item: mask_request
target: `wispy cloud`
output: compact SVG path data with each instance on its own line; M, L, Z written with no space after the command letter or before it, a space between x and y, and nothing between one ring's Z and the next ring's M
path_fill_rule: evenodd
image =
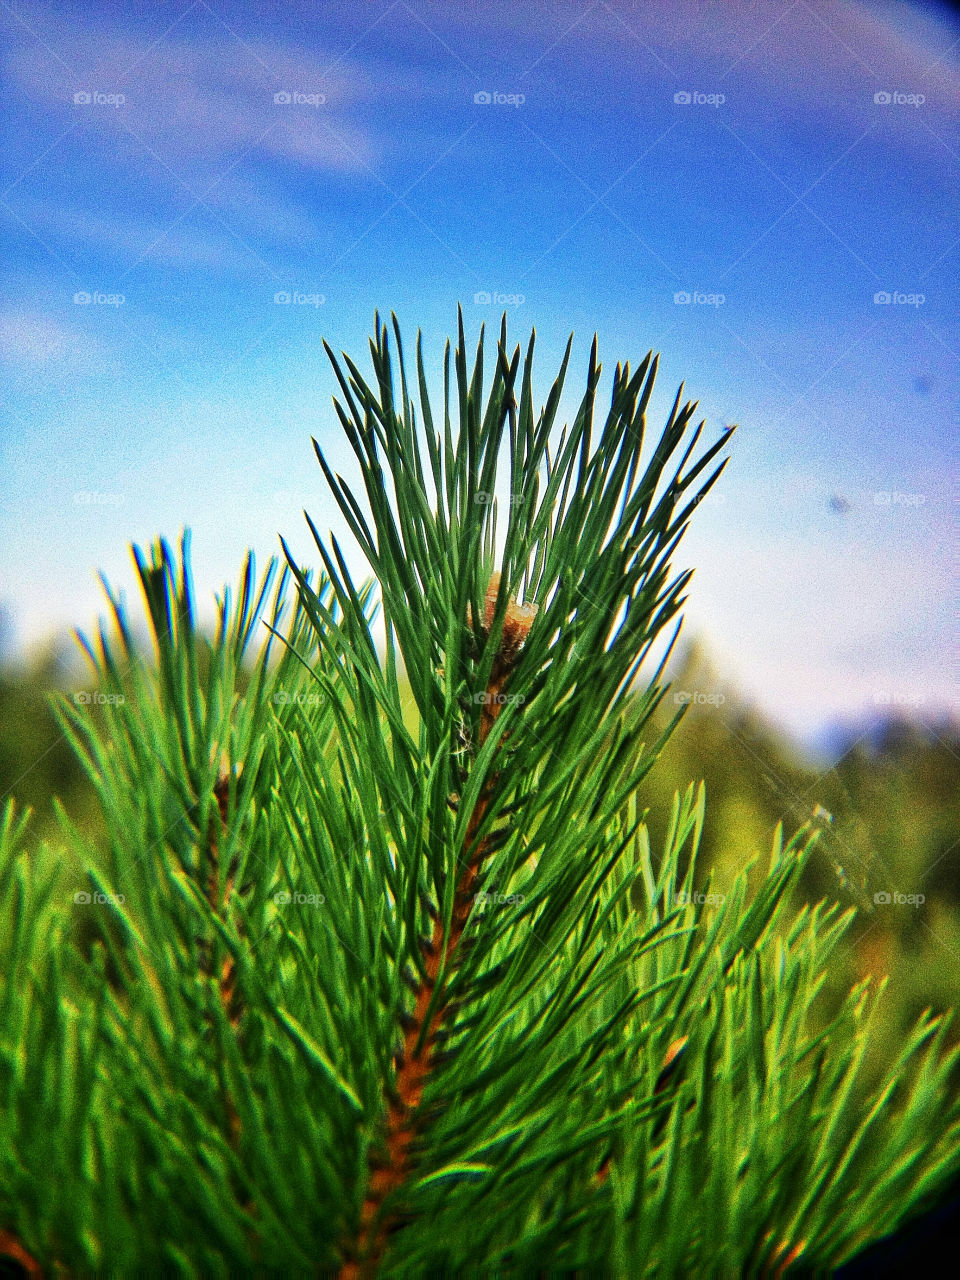
M45 132L22 137L22 171L16 175L16 147L8 162L16 176L5 197L16 214L45 238L115 252L125 268L148 250L154 260L241 270L251 257L241 243L303 245L316 236L319 216L310 176L336 181L371 181L389 139L379 128L388 109L442 92L439 84L407 70L272 42L243 42L224 30L195 41L170 35L152 47L149 37L100 30L89 18L63 17L71 31L57 46L25 36L7 52L6 71L15 91L40 110ZM185 215L191 208L212 213L223 222L198 228Z
M154 48L130 37L108 36L79 24L70 41L70 62L65 66L41 44L23 44L11 52L6 67L16 86L37 103L62 106L66 123L78 123L102 137L127 129L184 180L201 176L212 182L219 169L246 152L330 171L352 173L375 156L376 148L370 133L345 118L346 111L381 91L358 63L324 71L334 59L278 45L244 45L226 36L196 43L167 39ZM122 103L74 102L77 93L123 98ZM301 95L304 101L274 101L277 94Z
M29 370L55 363L62 363L67 360L83 360L95 358L99 350L95 341L58 322L47 315L21 310L10 310L0 313L0 360L10 365Z

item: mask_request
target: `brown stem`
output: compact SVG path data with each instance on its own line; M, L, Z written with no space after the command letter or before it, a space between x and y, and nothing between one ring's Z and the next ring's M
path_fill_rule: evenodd
M450 1009L446 991L441 990L431 1005L441 971L447 972L463 934L470 912L480 865L489 851L486 837L478 845L461 871L456 887L449 931L446 935L442 921L434 914L431 938L422 940L425 975L415 986L415 1008L401 1017L402 1051L397 1055L394 1088L388 1092L384 1151L372 1148L369 1157L370 1170L355 1248L348 1248L338 1280L355 1280L375 1274L394 1230L402 1223L395 1208L385 1207L385 1200L407 1182L413 1164L412 1146L417 1133L422 1094L439 1057L437 1042ZM505 703L501 695L536 614L536 607L509 600L498 653L492 666L478 728L478 748L484 745ZM465 837L465 848L470 850L486 814L496 773L489 778L471 815ZM487 587L482 628L489 637L500 580L499 572L493 574ZM460 796L451 797L448 804L457 811Z
M11 1259L21 1267L27 1276L43 1277L43 1270L11 1231L0 1228L0 1259ZM226 911L233 889L235 877L232 868L227 880L222 908L218 901L218 835L215 827L210 839L210 861L206 889L208 901L215 911ZM235 1005L235 966L228 956L223 965L218 983L221 1002L230 1019L231 1025L236 1029L243 1011ZM224 772L215 784L214 795L217 801L220 825L226 827L228 813L229 777ZM236 1148L240 1132L240 1122L232 1098L224 1091L232 1147Z
M27 1251L16 1236L10 1230L0 1229L0 1259L11 1259L19 1265L27 1276L42 1277L43 1273L41 1267Z
M206 890L209 903L218 914L226 915L234 885L235 868L231 868L227 878L222 905L218 898L219 849L216 829L210 838L210 857ZM229 1017L232 1027L237 1028L242 1010L236 1007L234 999L236 975L233 960L229 955L224 961L219 980L219 991L222 1004ZM229 777L223 773L214 786L214 795L217 801L221 827L226 827L228 811Z
M219 867L219 834L216 824L209 843L209 862L206 889L207 899L214 911L226 917L234 887L236 867L230 866L221 904L218 891ZM236 969L232 958L228 955L224 960L218 980L218 990L221 1003L233 1029L237 1030L243 1010L236 998ZM241 1124L234 1101L223 1078L222 1084L230 1144L235 1152L239 1144ZM217 802L220 828L226 829L228 816L229 774L224 770L214 787L214 795ZM252 1248L256 1248L257 1237L252 1234L250 1242ZM245 1207L248 1212L255 1210L251 1201ZM207 973L212 979L213 975L208 964ZM225 770L227 762L222 763Z
M356 1254L341 1269L340 1280L350 1280L374 1274L387 1245L396 1218L381 1212L385 1199L406 1182L412 1165L410 1149L416 1135L416 1116L433 1064L432 1057L440 1027L447 1012L447 997L442 991L431 1012L429 1006L442 968L447 968L463 933L470 913L474 886L486 844L483 840L462 872L455 894L451 925L445 940L443 922L435 919L430 940L425 946L425 977L419 982L414 1009L404 1020L403 1048L397 1058L395 1093L388 1101L385 1141L386 1157L374 1153L361 1218ZM489 786L481 795L469 821L465 841L468 849L473 843L486 812L489 799ZM500 710L495 703L488 723L481 725L481 743ZM486 722L488 706L480 719Z

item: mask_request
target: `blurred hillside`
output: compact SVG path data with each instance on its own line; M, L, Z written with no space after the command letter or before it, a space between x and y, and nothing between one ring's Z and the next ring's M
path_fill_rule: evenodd
M55 841L60 830L53 808L53 798L58 795L71 815L87 824L97 824L99 814L93 791L80 762L61 731L50 708L48 695L53 689L71 694L83 691L83 682L78 680L76 654L65 644L52 644L37 652L27 664L0 660L0 803L12 794L19 811L30 807L34 812L33 834L38 841L48 838Z
M742 703L711 666L702 648L694 643L673 666L671 688L654 718L661 729L684 701L689 707L645 785L652 848L662 841L673 791L687 780L705 779L707 801L699 880L711 875L713 892L727 893L738 870L755 858L758 874L765 866L776 824L782 822L786 838L817 813L823 831L797 896L810 902L824 898L857 910L824 991L826 1005L837 1004L855 983L870 975L890 978L876 1027L885 1055L895 1053L899 1037L925 1007L946 1012L960 997L960 725L947 721L931 726L893 716L849 736L845 752L828 768L816 765Z

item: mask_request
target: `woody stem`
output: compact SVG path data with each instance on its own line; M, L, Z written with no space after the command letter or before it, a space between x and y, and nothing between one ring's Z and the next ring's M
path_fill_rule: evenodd
M424 975L418 984L414 1009L404 1021L403 1047L397 1058L395 1092L388 1100L385 1138L386 1158L372 1164L361 1214L356 1253L341 1269L340 1280L351 1280L375 1274L397 1222L396 1214L384 1209L384 1201L406 1182L412 1167L411 1147L417 1131L418 1111L433 1065L432 1054L447 1011L447 998L442 990L430 1009L441 971L446 971L462 936L470 913L474 886L488 844L485 839L480 842L460 874L455 894L449 931L446 935L441 919L435 920L429 941L424 940ZM509 666L498 658L492 670L478 733L479 746L484 743L501 709L500 693L509 673ZM482 791L466 828L465 849L471 849L488 809L492 779Z

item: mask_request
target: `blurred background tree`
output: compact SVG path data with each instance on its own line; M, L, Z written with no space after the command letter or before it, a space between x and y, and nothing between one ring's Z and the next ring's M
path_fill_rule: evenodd
M59 796L70 814L88 824L97 822L99 812L82 765L61 732L49 704L49 691L80 692L85 688L77 674L76 648L63 641L53 641L34 652L26 662L0 657L0 797L14 796L18 809L31 808L34 814L34 832L38 840L59 838L59 827L53 806L53 796Z
M740 867L765 851L778 821L789 835L818 810L826 830L796 892L812 902L824 898L859 911L823 994L825 1011L837 1007L852 985L869 975L890 978L876 1031L886 1059L896 1054L901 1035L925 1007L945 1012L960 997L960 730L947 719L933 726L889 715L863 731L849 731L832 766L819 765L748 708L714 670L702 644L689 645L674 666L672 690L658 712L662 724L676 711L674 699L690 700L688 710L647 781L648 824L654 849L662 838L673 790L686 778L705 779L708 801L699 869L702 883L712 871L712 891L726 893ZM877 895L890 894L890 902L874 901Z

